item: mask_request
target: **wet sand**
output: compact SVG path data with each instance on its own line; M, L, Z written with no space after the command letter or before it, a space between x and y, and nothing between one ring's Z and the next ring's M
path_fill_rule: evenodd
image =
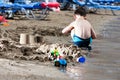
M1 68L0 71L1 72L0 75L0 80L73 80L68 77L67 76L66 74L61 72L56 68L52 66L43 64L44 65L35 63L23 61L17 61L4 59L0 59L0 65L1 63L0 68Z
M87 60L85 64L81 64L71 68L74 70L72 72L76 74L71 75L73 76L74 75L75 79L76 80L119 80L120 78L119 73L120 75L120 57L119 59L120 53L120 27L119 29L120 25L120 19L119 17L115 19L114 19L109 22L108 22L105 24L102 32L104 33L103 38L104 39L96 40L95 40L93 45L94 49L92 53L89 57L86 58Z

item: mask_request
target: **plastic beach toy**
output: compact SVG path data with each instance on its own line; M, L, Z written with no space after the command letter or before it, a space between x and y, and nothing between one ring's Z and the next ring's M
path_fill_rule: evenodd
M67 61L64 59L59 59L60 64L64 66L68 65L67 64Z
M51 56L52 55L56 54L54 55L59 56L59 53L57 49L55 47L54 51L51 52Z
M5 23L4 21L3 26L9 26L9 25L6 21Z
M85 63L86 59L84 56L79 56L81 57L77 58L77 62L81 63Z
M0 16L0 22L8 22L8 20L7 20L2 16Z

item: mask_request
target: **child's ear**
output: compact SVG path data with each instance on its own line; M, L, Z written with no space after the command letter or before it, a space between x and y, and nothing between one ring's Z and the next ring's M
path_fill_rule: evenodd
M87 20L87 17L86 16L83 18Z

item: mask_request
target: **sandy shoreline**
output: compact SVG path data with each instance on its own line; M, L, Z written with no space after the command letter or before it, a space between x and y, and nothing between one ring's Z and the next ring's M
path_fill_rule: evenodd
M0 68L1 68L0 71L1 72L0 75L0 79L3 80L9 80L7 79L12 80L19 80L17 79L22 80L64 80L62 79L66 80L70 80L65 73L58 71L58 69L54 67L40 64L33 63L24 61L16 61L4 59L0 59L0 65L1 63Z
M51 66L43 66L43 65L31 62L17 61L4 59L0 59L0 69L1 67L0 74L0 79L3 80L73 80L65 74L56 69L55 67ZM9 22L10 26L6 27L1 26L1 30L4 31L4 30L11 31L11 34L14 38L18 37L18 35L22 32L18 31L17 33L17 28L24 28L24 31L22 30L20 30L24 32L21 33L27 33L31 34L31 29L29 28L43 29L41 30L47 29L49 33L50 26L52 28L56 28L61 29L57 31L60 33L61 32L60 30L66 26L72 21L73 21L72 13L74 12L70 11L65 11L63 12L57 13L51 12L47 20L46 21L28 20L10 20ZM107 15L89 14L88 16L88 20L90 21L98 35L102 36L101 32L103 28L104 29L103 25L107 23L109 21L113 19L117 18L117 16ZM67 43L69 42L65 40L70 40L70 36L53 36L55 35L50 36L45 34L44 37L45 37L44 40L49 43ZM101 39L99 36L98 39ZM12 33L13 30L14 33ZM17 35L17 36L15 35L16 33Z

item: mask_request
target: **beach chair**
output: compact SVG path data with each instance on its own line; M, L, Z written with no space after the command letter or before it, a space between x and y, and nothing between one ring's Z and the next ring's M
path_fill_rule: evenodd
M1 1L0 6L0 11L2 14L6 14L8 18L12 17L12 19L17 12L17 16L19 14L24 14L26 18L31 19L45 19L47 16L49 12L50 8L58 8L56 7L60 6L57 2L55 3L50 3L50 2L46 4L45 2L35 2L31 3L30 0L17 0L13 1L15 3L4 3L6 2L2 3ZM40 13L36 15L35 15L34 10L36 10ZM10 16L11 15L13 16Z

